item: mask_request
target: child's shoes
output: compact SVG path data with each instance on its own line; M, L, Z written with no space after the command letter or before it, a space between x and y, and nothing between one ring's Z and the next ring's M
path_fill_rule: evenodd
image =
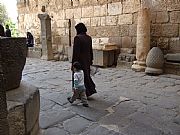
M83 104L84 107L89 107L89 105L87 104Z
M71 97L68 97L67 99L70 103L74 103L71 101Z

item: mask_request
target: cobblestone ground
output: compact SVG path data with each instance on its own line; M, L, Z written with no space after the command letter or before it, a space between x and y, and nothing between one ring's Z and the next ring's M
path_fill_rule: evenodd
M41 97L40 122L40 126L42 130L42 135L180 135L180 76L171 75L149 76L143 73L135 72L130 69L111 68L101 69L99 71L93 78L97 86L98 93L94 95L89 100L90 108L83 107L79 101L78 101L72 105L68 103L66 98L71 95L71 79L70 62L53 62L34 59L28 59L23 73L23 79L39 88Z

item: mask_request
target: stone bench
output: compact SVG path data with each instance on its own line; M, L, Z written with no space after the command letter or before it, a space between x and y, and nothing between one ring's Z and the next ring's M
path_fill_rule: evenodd
M165 55L166 62L167 61L169 62L180 63L180 53L176 53L174 54L169 54Z
M165 55L165 61L166 59L164 67L165 73L176 74L176 75L180 75L180 53L175 53L177 54L169 54Z
M116 62L116 55L117 49L118 49L116 44L112 43L106 43L102 44L96 44L98 45L94 44L93 47L93 55L94 59L93 61L93 65L104 67L108 67L113 66Z
M8 119L9 127L9 135L37 135L39 131L39 120L40 102L40 97L38 88L35 87L23 81L22 80L20 87L17 88L6 92L7 98Z

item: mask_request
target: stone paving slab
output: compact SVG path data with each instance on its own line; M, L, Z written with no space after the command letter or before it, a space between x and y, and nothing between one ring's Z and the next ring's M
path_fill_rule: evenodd
M84 135L123 135L123 134L116 132L112 130L110 130L105 127L101 126L97 124L93 124L95 125L90 126L86 131L81 134Z
M70 133L71 134L79 134L84 131L88 126L89 128L89 124L90 126L92 122L84 118L77 116L78 117L74 117L63 122L64 129Z
M180 77L175 75L165 74L157 76L149 76L142 72L135 72L130 69L114 68L100 68L98 73L93 78L96 84L97 94L95 94L88 100L90 107L88 108L83 107L79 100L71 105L66 98L72 95L71 86L71 69L70 71L71 64L68 62L54 62L28 58L23 73L23 80L27 81L40 89L41 101L40 126L43 130L42 135L72 135L76 134L83 135L153 135L179 135L180 133L180 91Z
M51 109L45 111L41 111L40 114L40 127L44 129L45 129L54 125L58 123L62 123L62 122L75 116L76 114L58 105L53 106Z
M48 128L48 129L43 131L43 135L69 135L69 133L62 128L54 127L50 128Z

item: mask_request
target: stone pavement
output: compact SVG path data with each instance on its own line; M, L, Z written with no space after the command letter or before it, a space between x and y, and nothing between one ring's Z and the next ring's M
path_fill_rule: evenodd
M41 99L40 126L42 130L42 135L180 135L180 76L171 75L149 76L141 72L135 72L130 69L112 68L100 69L93 79L97 86L98 93L92 96L89 100L90 108L83 107L79 100L72 105L68 103L66 98L71 95L71 79L70 62L54 62L28 58L23 73L23 80L28 82L39 88Z

